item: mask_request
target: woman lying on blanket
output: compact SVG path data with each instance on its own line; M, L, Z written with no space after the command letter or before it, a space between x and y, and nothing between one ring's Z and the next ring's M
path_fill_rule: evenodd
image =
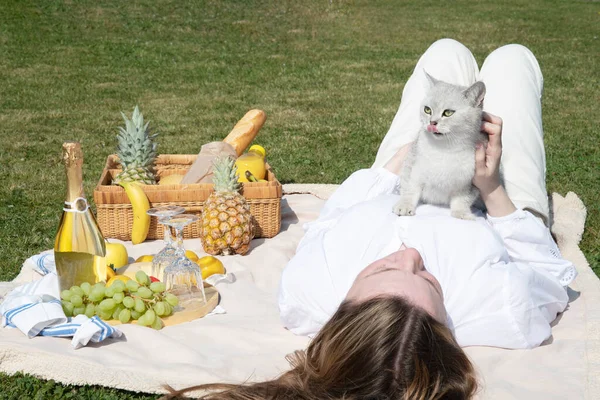
M316 335L305 352L299 352L290 359L293 369L274 381L241 386L229 385L204 385L225 391L206 398L251 399L470 399L478 389L475 370L460 346L492 346L515 349L537 347L551 336L551 321L568 306L566 287L577 275L572 264L562 258L545 224L548 220L548 204L545 185L545 161L541 115L542 74L533 53L520 45L509 45L492 52L479 71L471 52L457 41L446 39L434 43L422 56L405 87L398 112L371 169L358 171L346 180L325 205L317 221L310 223L294 257L282 273L279 302L282 321L289 330L300 335ZM476 151L476 171L473 183L480 191L488 213L477 212L474 222L451 217L448 208L420 204L414 217L398 217L391 211L397 200L398 173L419 125L419 109L426 84L423 69L441 81L467 86L480 79L487 85L482 130L490 135L489 145ZM505 189L499 182L501 152Z

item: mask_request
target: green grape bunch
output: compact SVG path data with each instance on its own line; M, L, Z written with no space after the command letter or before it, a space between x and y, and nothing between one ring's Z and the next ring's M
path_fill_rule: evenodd
M161 318L172 315L179 302L177 296L166 291L166 285L162 282L151 282L147 274L143 271L136 271L135 280L130 280L125 283L120 280L116 280L108 287L102 282L93 285L85 281L78 286L73 286L69 289L62 290L60 294L63 311L67 317L83 314L90 318L96 315L104 320L118 320L123 324L136 321L138 325L160 329L165 325Z

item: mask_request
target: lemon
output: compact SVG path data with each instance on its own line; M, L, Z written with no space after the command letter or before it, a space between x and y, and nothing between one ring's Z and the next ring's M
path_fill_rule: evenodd
M150 262L153 260L154 256L155 255L143 255L139 257L138 257L135 262Z
M185 256L189 259L194 262L197 262L199 259L198 255L194 252L190 250L186 250L185 252Z
M218 259L212 256L205 256L196 261L196 262L200 268L203 280L214 274L225 274L225 269L222 262Z
M116 280L120 280L124 282L125 283L130 280L132 279L125 275L115 275L108 280L105 286L106 287L108 287L112 285Z

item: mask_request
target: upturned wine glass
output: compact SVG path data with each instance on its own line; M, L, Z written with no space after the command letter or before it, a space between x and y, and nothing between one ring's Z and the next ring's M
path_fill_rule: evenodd
M201 305L206 303L206 298L200 269L197 264L193 262L185 256L185 250L183 244L183 231L184 227L198 220L198 216L190 214L180 214L169 218L164 223L174 229L176 233L174 242L175 252L177 256L176 260L166 267L161 280L166 283L167 290L178 296L181 308L186 308L193 305Z
M185 212L185 208L178 206L158 206L148 210L147 214L157 217L158 223L163 225L164 232L163 239L165 243L165 247L152 259L152 276L158 277L164 269L177 260L178 254L176 253L177 249L171 235L170 228L165 222L169 220L173 216L181 214Z

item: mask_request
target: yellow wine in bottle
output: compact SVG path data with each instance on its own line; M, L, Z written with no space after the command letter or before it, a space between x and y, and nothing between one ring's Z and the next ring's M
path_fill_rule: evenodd
M74 285L79 285L84 282L94 283L107 280L107 268L104 261L105 251L105 242L94 216L85 197L83 189L82 170L83 158L81 146L78 142L65 142L63 146L63 155L62 159L65 167L67 180L67 192L62 215L55 241L54 252L57 273L61 290L68 289Z

